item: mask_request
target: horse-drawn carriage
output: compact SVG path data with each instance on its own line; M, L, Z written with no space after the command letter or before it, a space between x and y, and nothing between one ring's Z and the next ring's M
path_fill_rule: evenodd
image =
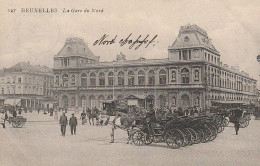
M251 113L247 113L245 110L237 108L232 108L234 109L230 109L227 111L229 114L229 122L234 123L235 123L235 122L238 118L240 126L242 128L243 128L247 127L249 124L250 119L251 121L250 114Z
M144 119L143 124L138 126L139 130L135 130L132 137L133 142L137 145L141 145L145 144L148 145L152 143L161 143L165 142L169 147L174 149L194 144L203 143L214 140L218 136L216 135L224 130L224 123L218 115L210 116L191 117L187 116L171 118L163 120L155 120L155 118L147 117Z
M256 108L254 112L255 120L260 120L260 108L258 108L260 107Z
M10 123L12 123L12 126L15 128L19 128L23 127L24 123L25 125L26 120L27 119L22 116L17 116L15 117L9 117L7 121Z

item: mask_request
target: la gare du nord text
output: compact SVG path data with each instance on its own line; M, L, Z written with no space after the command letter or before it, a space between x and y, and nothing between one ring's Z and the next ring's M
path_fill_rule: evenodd
M59 11L58 8L21 8L21 13L57 13ZM103 13L104 11L103 7L102 9L93 9L95 8L87 9L89 8L81 9L74 9L76 8L69 9L63 8L62 11L64 13L87 13L91 12L96 13Z

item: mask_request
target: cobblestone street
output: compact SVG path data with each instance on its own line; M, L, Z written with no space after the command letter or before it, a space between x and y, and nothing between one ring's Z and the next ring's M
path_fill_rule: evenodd
M133 144L127 144L127 136L126 132L120 130L116 130L115 135L115 144L110 144L110 128L103 126L92 126L86 125L82 126L80 119L77 131L77 135L71 136L68 127L65 138L61 136L59 123L48 115L33 113L28 113L23 115L27 118L27 122L23 128L13 128L9 123L5 129L0 129L1 140L0 143L1 150L0 155L0 166L34 166L39 164L47 166L57 166L88 165L92 163L91 165L182 165L259 165L260 161L259 156L259 150L260 144L259 140L260 136L259 130L260 126L260 121L252 119L249 126L240 130L238 136L233 134L235 133L232 123L212 142L190 146L178 149L169 149L166 144L153 144L149 146L136 146ZM76 115L79 120L79 113ZM71 116L68 113L68 118Z

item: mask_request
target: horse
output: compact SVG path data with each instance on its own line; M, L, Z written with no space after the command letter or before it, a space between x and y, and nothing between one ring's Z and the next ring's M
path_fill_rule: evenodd
M118 112L117 110L116 117L115 115L113 122L112 120L111 137L111 143L115 142L114 141L114 130L117 128L119 128L123 130L127 131L128 136L128 140L127 143L129 143L131 141L133 133L132 131L134 131L133 129L135 126L135 122L141 118L141 116L137 110L119 110Z
M98 120L99 112L100 111L96 108L93 108L92 110L88 108L86 111L87 116L88 116L90 126L91 124L91 120L93 124L94 126L94 119Z

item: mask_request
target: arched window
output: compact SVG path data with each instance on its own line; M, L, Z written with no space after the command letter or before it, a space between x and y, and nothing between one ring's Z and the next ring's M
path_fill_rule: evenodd
M108 77L108 84L109 86L113 86L114 84L114 73L113 72L109 72Z
M124 99L123 95L118 95L117 100L122 101Z
M55 81L55 85L59 86L59 75L56 75Z
M149 85L154 85L155 83L155 74L153 70L150 70L148 74L148 81Z
M105 99L103 95L101 95L98 97L99 101L101 101Z
M171 72L171 82L176 82L176 72L177 71L173 70Z
M120 86L124 85L124 72L120 71L118 74L118 85Z
M71 100L71 106L75 106L76 101L75 103L75 97L72 97Z
M73 75L75 74L71 75L71 85L74 86L75 86L75 75Z
M133 71L129 71L128 74L128 85L130 86L134 86L135 82L134 84L135 81L134 71L133 73Z
M86 107L86 103L87 99L86 101L86 96L83 95L81 98L80 103L81 101L80 105L83 109L84 108Z
M113 100L113 95L109 95L108 98L108 100Z
M63 85L64 87L68 87L68 74L63 74L62 77Z
M102 71L99 75L99 86L105 86L105 75Z
M199 106L200 105L199 102L200 102L199 97L196 97L195 100L195 106Z
M142 70L138 72L138 85L145 85L145 74Z
M165 108L166 106L166 97L164 95L160 95L159 98L159 103L160 101L159 105L160 103L160 108Z
M87 85L87 76L84 72L82 75L81 73L81 85L82 87L86 87Z
M186 68L182 69L181 71L182 83L189 83L189 70Z
M172 106L176 106L176 98L174 97L172 97Z
M199 70L195 70L194 82L195 81L199 81Z
M165 85L166 83L166 71L164 70L160 70L159 75L159 84L161 85Z
M68 97L67 96L63 96L62 99L62 106L64 107L68 107ZM29 101L30 101L30 100L29 99Z
M96 77L95 73L91 73L90 76L90 86L96 86Z
M96 103L95 96L92 95L89 97L90 101L89 99L90 103L90 108L94 108L96 105Z

